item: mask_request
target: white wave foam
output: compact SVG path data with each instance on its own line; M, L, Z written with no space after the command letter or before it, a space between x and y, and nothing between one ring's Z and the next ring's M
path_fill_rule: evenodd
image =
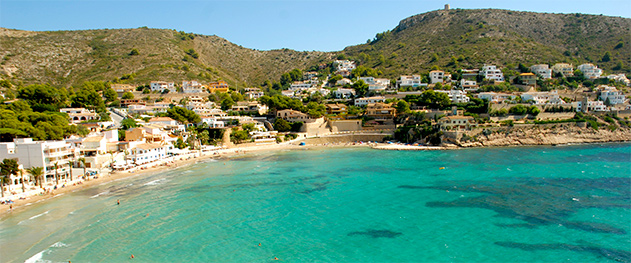
M145 185L157 185L161 183L163 181L165 181L165 179L156 179L158 180L154 180L144 184Z
M43 260L43 255L45 254L49 254L53 251L50 248L68 247L68 245L62 242L57 242L53 244L48 248L34 255L25 261L25 263L39 263L46 262L44 263L53 262L48 260Z
M45 252L49 252L49 250L47 249L44 250L34 255L30 258L26 260L25 259L25 263L33 263L46 262L42 260L43 255Z
M108 194L110 192L108 191L104 191L106 192L102 192L96 195L90 197L90 198L94 198L98 197L102 195Z
M62 242L57 242L55 243L49 247L68 247L68 245Z
M43 213L30 217L29 220L31 220L42 216L49 213L50 211L50 210Z

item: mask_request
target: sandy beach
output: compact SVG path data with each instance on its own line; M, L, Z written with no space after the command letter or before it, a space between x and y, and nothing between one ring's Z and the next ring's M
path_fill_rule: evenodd
M300 147L291 143L284 143L282 144L268 144L245 147L237 147L218 150L202 154L193 154L197 157L190 156L186 156L181 160L176 159L172 162L161 165L151 164L145 169L136 168L124 171L115 171L111 173L99 174L98 179L80 180L76 180L72 182L65 182L65 187L60 187L47 193L42 190L40 194L28 196L22 199L18 198L21 191L12 197L5 194L4 200L10 199L14 203L0 205L0 219L6 216L10 213L17 213L26 210L31 205L49 200L65 194L70 193L130 177L141 176L171 169L174 169L190 165L206 159L215 158L230 158L256 152L265 151L271 151L285 149L294 149ZM60 186L63 185L60 181Z

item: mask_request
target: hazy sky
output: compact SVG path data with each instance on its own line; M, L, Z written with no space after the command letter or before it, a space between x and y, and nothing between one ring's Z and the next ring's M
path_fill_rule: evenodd
M545 0L515 1L511 0L491 1L487 0L429 1L394 0L388 1L330 0L318 1L296 0L275 0L249 1L243 0L221 1L217 0L197 1L170 1L86 0L80 1L74 0L60 1L0 0L0 27L25 30L41 31L48 30L69 30L113 28L135 28L145 26L152 28L165 28L207 35L216 35L248 48L264 50L286 48L297 50L337 51L347 46L364 43L377 33L392 29L403 19L413 15L443 8L447 2L453 8L477 9L487 8L554 13L574 13L601 14L611 16L631 17L631 1L627 0L560 0Z

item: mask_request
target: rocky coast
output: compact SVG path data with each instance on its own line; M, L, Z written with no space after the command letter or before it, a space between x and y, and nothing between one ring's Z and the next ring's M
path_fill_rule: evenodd
M453 142L460 147L491 147L495 146L548 145L578 144L585 143L624 142L631 141L631 129L626 129L620 128L613 130L602 128L597 130L590 127L579 127L575 125L558 125L554 126L549 126L509 127L501 128L491 131L481 132L478 134L470 136L464 136Z

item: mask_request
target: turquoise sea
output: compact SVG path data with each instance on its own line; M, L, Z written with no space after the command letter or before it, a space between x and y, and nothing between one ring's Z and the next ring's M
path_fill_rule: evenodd
M128 262L133 253L135 262L271 262L276 258L285 262L625 262L631 262L631 144L603 144L550 147L486 148L441 151L387 151L362 148L334 148L258 153L239 158L212 160L154 174L133 177L64 195L47 202L32 205L25 211L13 213L0 219L0 262Z

